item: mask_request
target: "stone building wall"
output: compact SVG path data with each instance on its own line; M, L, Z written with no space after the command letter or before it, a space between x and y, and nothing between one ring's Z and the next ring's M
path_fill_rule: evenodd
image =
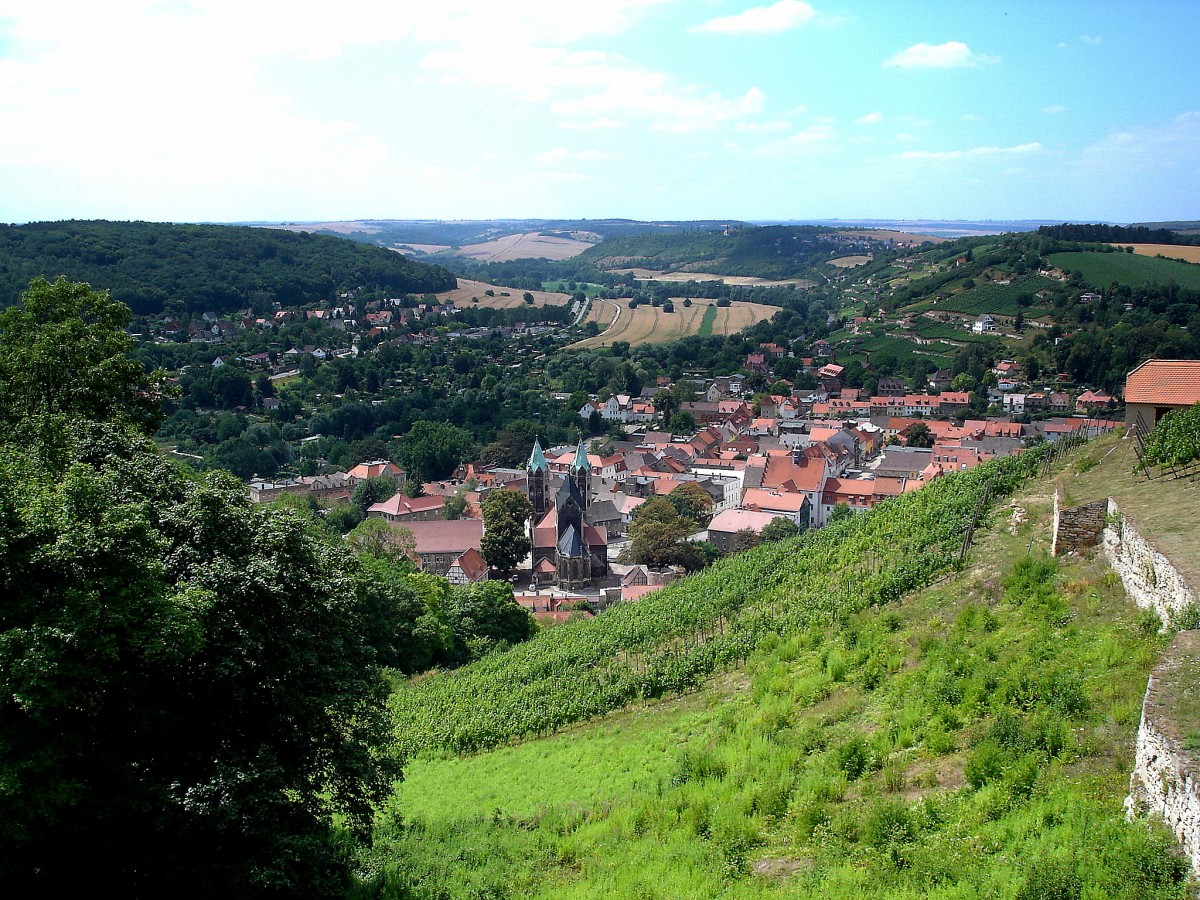
M1058 491L1054 498L1054 513L1051 555L1056 556L1086 548L1092 548L1099 544L1105 528L1110 501L1104 500L1095 501L1084 505L1067 509L1061 509Z

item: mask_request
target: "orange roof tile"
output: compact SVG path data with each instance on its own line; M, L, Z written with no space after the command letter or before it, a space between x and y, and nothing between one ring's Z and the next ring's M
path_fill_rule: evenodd
M1128 374L1126 383L1125 398L1127 403L1140 403L1164 405L1188 405L1200 402L1200 360L1147 360Z

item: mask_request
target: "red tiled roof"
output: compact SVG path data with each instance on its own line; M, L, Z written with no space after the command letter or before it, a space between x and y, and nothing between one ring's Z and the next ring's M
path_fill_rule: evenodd
M478 550L471 546L456 559L454 565L458 565L466 578L472 582L478 581L488 570L488 565Z
M412 532L416 541L415 551L419 553L454 552L461 553L470 547L479 547L483 532L482 521L474 519L440 520L406 523L403 527Z
M1187 405L1200 403L1200 360L1148 360L1133 370L1127 377L1125 392L1125 402L1165 405Z

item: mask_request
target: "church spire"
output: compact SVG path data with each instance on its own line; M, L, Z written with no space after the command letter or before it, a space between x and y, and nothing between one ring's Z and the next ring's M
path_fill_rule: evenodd
M539 441L536 437L528 466L529 471L533 472L544 471L548 471L548 464Z
M589 464L585 448L583 438L579 442L574 460L572 464L572 470L589 470Z

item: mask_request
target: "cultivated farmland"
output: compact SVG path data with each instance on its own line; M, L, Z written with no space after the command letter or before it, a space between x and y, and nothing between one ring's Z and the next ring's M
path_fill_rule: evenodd
M571 346L577 349L588 349L609 346L615 341L627 341L632 345L669 342L700 332L707 311L711 306L714 310L711 334L729 335L742 330L759 321L770 319L780 308L763 304L735 302L727 307L715 307L715 300L693 298L691 308L684 307L682 298L676 298L672 300L675 312L667 313L648 304L630 310L626 302L594 301L586 321L596 321L609 330Z
M1119 247L1132 246L1135 254L1153 257L1161 255L1170 259L1175 259L1193 263L1200 263L1200 246L1191 246L1160 244L1146 244L1112 244Z
M1172 259L1159 259L1152 256L1120 253L1066 252L1052 254L1047 258L1051 264L1065 271L1080 271L1088 284L1096 288L1105 288L1114 281L1135 288L1153 285L1164 285L1174 282L1187 289L1200 290L1200 267Z
M493 262L542 258L549 260L562 260L576 256L593 246L592 242L534 232L509 235L488 242L463 246L456 251L455 255Z
M469 307L473 305L498 309L518 308L525 305L523 298L525 292L520 290L467 279L458 278L458 288L435 295L439 302L452 304L459 307ZM570 296L564 293L547 291L531 291L534 297L534 306L560 306L570 302ZM488 289L492 291L494 296L487 296ZM479 302L473 303L472 298L477 298Z

